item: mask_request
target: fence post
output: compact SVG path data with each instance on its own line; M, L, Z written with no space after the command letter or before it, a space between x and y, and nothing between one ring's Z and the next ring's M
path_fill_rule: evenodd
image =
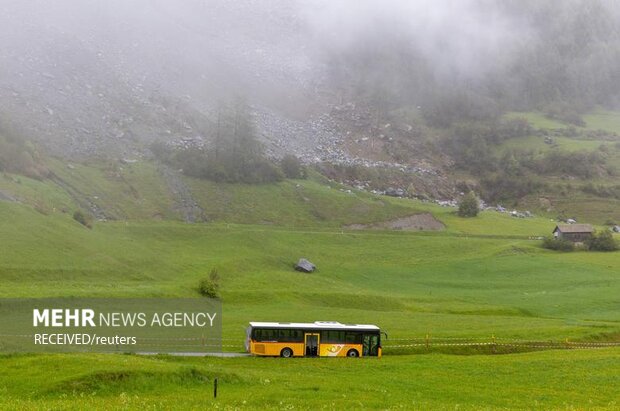
M214 398L217 398L218 379L219 378L215 378L214 381L214 390L213 392Z
M429 334L426 334L426 347L428 351L430 348Z
M496 353L496 339L494 334L492 334L492 352L495 353Z

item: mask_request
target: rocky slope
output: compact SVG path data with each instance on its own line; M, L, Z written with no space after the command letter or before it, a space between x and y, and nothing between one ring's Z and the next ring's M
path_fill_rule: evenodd
M276 157L292 152L307 163L323 162L395 170L440 184L441 163L419 151L419 157L396 161L385 148L399 134L406 135L411 125L397 125L391 130L371 127L369 113L352 102L342 102L338 93L328 88L325 79L327 67L312 43L307 20L296 2L277 1L187 1L181 7L165 1L138 1L130 6L116 0L105 6L68 0L52 4L41 1L3 5L0 15L0 120L18 126L28 138L36 140L54 155L72 159L98 157L136 159L148 154L148 144L155 139L182 142L208 140L219 102L231 95L243 95L251 106L256 125L269 155Z

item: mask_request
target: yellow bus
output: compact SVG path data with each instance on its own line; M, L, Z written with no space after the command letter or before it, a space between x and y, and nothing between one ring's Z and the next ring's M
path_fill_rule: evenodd
M261 322L250 322L247 328L246 349L250 354L259 356L302 357L349 357L372 356L380 357L382 353L381 344L381 333L379 327L372 325L346 324L330 321L317 321L313 323Z

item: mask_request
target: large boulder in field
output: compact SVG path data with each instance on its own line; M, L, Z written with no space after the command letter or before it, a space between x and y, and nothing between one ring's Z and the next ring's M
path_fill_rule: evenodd
M316 266L306 259L304 258L300 258L298 262L295 265L295 270L303 272L310 273L316 270Z

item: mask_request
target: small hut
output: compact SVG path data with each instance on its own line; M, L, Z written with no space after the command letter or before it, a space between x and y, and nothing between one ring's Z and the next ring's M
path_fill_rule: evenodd
M591 238L594 232L594 228L589 224L561 224L556 226L553 232L554 237L558 239L562 239L571 241L577 243L581 243L586 241Z

